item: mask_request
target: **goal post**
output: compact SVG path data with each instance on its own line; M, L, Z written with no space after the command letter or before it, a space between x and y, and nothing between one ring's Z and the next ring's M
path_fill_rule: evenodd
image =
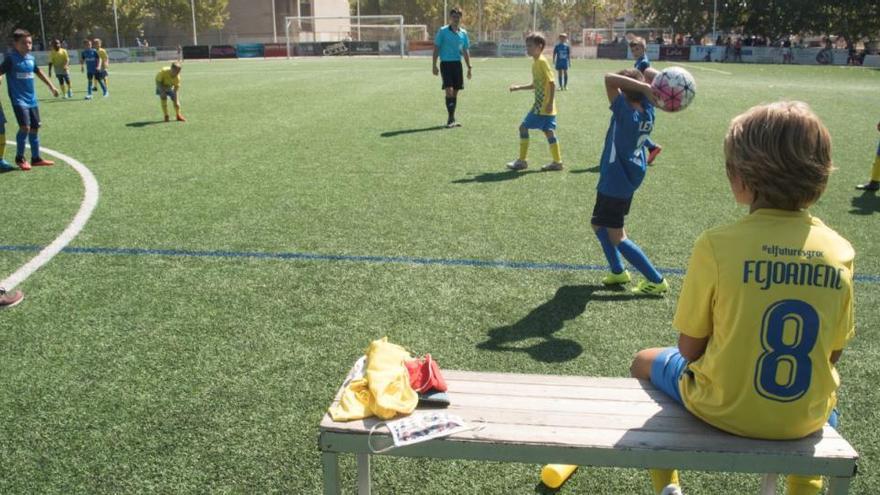
M372 27L376 24L397 28L396 42L399 46L399 55L404 58L406 49L406 40L404 19L403 15L351 15L349 16L285 16L285 29L287 52L288 59L293 53L293 44L307 42L311 36L311 43L330 42L335 44L329 48L332 53L347 52L346 43L351 43L355 38L359 38L366 25ZM379 24L384 20L386 24Z

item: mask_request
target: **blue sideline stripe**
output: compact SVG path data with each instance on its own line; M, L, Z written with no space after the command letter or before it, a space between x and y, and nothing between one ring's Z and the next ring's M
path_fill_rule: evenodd
M329 254L284 252L210 251L168 249L120 248L88 247L65 247L62 252L70 254L93 254L127 256L151 256L266 259L319 261L338 261L383 264L402 264L456 266L553 271L606 271L608 266L556 263L522 262L498 260L454 259L394 256L339 255ZM39 251L43 247L28 245L13 246L9 245L0 245L0 251L23 251L32 252ZM854 279L861 282L880 283L880 276L868 274L857 274ZM685 270L678 268L657 268L662 274L684 275Z

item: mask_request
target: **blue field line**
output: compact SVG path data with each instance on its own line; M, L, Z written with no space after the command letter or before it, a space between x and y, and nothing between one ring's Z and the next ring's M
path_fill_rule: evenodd
M454 266L530 270L559 271L605 271L609 268L604 265L596 265L517 261L440 258L397 256L349 255L288 252L225 251L221 250L206 251L171 249L122 248L92 247L65 247L62 252L69 254L92 254L122 256L148 256L263 259L321 261L346 262L381 264L400 264ZM0 251L14 251L37 252L42 247L30 245L0 245ZM880 276L869 274L856 274L855 280L861 282L880 283ZM684 275L685 270L680 268L657 267L661 273L673 275Z

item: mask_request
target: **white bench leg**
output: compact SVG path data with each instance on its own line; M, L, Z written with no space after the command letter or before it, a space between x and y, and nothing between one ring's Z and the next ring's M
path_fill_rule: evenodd
M768 473L763 476L760 492L760 495L775 495L776 491L776 487L778 475L775 473Z
M829 495L838 495L847 494L849 487L851 479L850 477L831 477L828 492Z
M358 491L358 495L370 495L371 491L370 468L370 455L367 453L357 453Z
M322 466L324 482L324 495L340 495L341 491L340 485L338 459L338 454L330 452L322 452Z

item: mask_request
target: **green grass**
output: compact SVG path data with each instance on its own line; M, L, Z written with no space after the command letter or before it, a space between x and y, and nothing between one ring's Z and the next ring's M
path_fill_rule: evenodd
M349 366L372 339L384 336L417 352L431 352L445 368L555 374L626 376L632 354L641 348L674 343L671 321L682 278L671 275L672 294L665 300L620 299L596 288L600 272L508 269L398 263L62 253L23 284L27 301L0 317L0 493L263 492L318 493L321 485L316 426ZM427 60L326 59L318 60L185 63L182 96L187 124L125 125L161 119L152 81L159 64L114 65L109 100L42 100L43 145L79 159L94 172L102 189L98 208L72 247L164 249L414 257L602 265L603 256L588 227L597 177L595 173L609 117L600 75L627 65L623 62L575 61L568 91L559 95L559 135L567 170L561 173L505 175L503 166L517 152L517 126L532 102L530 93L507 93L507 85L531 79L528 60L475 60L474 77L458 101L463 129L423 131L383 137L382 133L431 127L445 122L442 93ZM700 90L693 107L679 114L659 114L654 138L666 148L637 195L627 227L659 267L684 269L695 237L706 228L733 221L745 213L732 202L723 170L721 142L730 118L757 103L784 98L807 100L832 131L837 172L814 212L856 246L858 273L876 277L857 284L857 335L840 364L842 432L863 456L853 493L869 493L880 483L878 422L880 245L876 240L880 199L858 196L851 186L866 179L876 146L879 71L824 67L733 66L713 64L691 66ZM0 237L3 246L46 245L73 217L83 193L79 178L68 166L0 176L0 194L6 206ZM380 458L374 461L375 493L531 493L538 478L538 466ZM647 475L639 470L582 469L565 490L571 493L650 493ZM686 472L683 483L689 493L743 493L757 488L757 476ZM5 278L34 253L0 250L0 273ZM506 350L482 350L491 330L507 326L514 338ZM550 158L544 138L533 133L531 159L537 165ZM82 97L84 77L74 72L74 86ZM346 459L347 483L353 483L353 459ZM551 336L577 346L543 344Z

